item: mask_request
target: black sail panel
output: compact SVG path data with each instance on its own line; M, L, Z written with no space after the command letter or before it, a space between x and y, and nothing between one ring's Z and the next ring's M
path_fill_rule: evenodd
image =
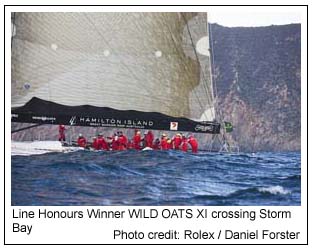
M12 122L20 122L44 124L61 124L75 126L100 127L113 127L124 128L147 129L173 131L184 131L200 133L218 134L220 131L220 124L216 122L198 122L185 118L168 116L161 113L153 112L144 112L132 110L119 110L106 107L99 107L87 105L77 106L68 106L44 100L34 97L22 107L12 109Z

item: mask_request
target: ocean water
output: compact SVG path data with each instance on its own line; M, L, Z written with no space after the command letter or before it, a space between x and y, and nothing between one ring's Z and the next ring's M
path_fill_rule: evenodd
M278 153L243 153L237 154L200 152L196 154L173 151L147 151L139 152L131 150L122 152L102 152L80 151L68 153L55 153L27 156L12 156L12 167L11 171L12 179L11 201L12 205L138 205L146 206L151 205L199 205L203 206L218 205L271 205L301 205L301 166L300 153L296 152Z

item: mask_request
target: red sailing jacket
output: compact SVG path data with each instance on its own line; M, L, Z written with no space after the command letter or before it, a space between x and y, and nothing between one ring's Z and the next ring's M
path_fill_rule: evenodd
M113 136L112 139L112 143L111 144L112 150L115 150L113 151L118 150L119 150L119 144L118 137L117 136Z
M147 135L145 137L146 146L144 147L148 147L152 148L153 146L154 135L153 134L151 131L148 131Z
M197 153L198 149L198 144L197 140L193 137L189 137L189 141L188 139L190 146L191 144L192 151L193 153Z
M160 143L162 151L163 150L168 150L169 149L169 145L167 141L169 140L165 137L163 138L162 138Z
M101 136L100 135L97 139L98 150L109 150L108 144L106 143L105 139Z
M127 137L124 135L122 135L118 137L118 141L119 145L118 149L121 150L126 150L127 145L128 141Z
M133 138L133 143L134 149L139 150L141 149L140 143L141 141L141 136L138 134L136 134Z
M188 148L188 141L185 137L185 139L182 139L181 148L182 151L187 152Z
M78 146L81 147L85 148L86 146L86 139L83 137L79 137L77 141Z
M63 125L59 125L59 141L65 141L65 132L64 134L65 130L65 126Z
M180 148L181 143L182 141L181 137L175 136L172 141L173 143L174 149L179 150Z
M98 140L96 137L93 141L92 146L95 150L98 150Z

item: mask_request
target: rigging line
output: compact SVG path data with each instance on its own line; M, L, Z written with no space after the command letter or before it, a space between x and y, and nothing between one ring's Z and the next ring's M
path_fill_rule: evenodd
M200 64L199 58L197 53L196 50L192 36L190 30L188 23L184 15L181 13L182 16L187 28L189 36L190 36L191 44L192 42L192 47L194 51L196 58L200 66L201 71L203 75L203 81L204 81L206 85L203 85L205 90L207 94L207 99L209 104L213 104L213 100L212 102L211 99L213 97L210 97L208 88L208 84L206 79L205 74ZM210 107L209 109L212 111L213 108Z
M178 53L179 51L179 49L178 49L175 41L173 37L173 34L171 30L165 21L164 23L163 23L169 32L171 36L170 35L172 42L173 40L173 44L177 52L177 54L181 60L182 63L183 61L183 65L187 68L187 66L185 62L182 58L182 56ZM198 103L199 104L201 109L204 109L204 106L202 104L196 91L194 89L194 93L197 99ZM188 75L189 79L191 79L189 73L187 72L185 73Z
M211 24L209 22L208 25L208 31L210 48L211 66L211 72L212 79L211 77L212 85L214 90L215 98L214 96L215 104L215 110L217 115L221 117L218 119L222 119L221 111L219 111L218 104L217 105L218 99L217 82L215 74L216 73L215 62L214 51L213 40Z
M93 27L103 40L107 45L112 52L115 52L109 44L107 40L105 38L97 28L96 26L92 21L86 14L87 13L83 13L85 17L88 21ZM121 60L120 59L120 63L131 73L133 77L139 81L139 83L141 82L140 80L127 65ZM140 86L149 94L153 95L152 92L142 85ZM157 101L162 101L159 99L154 99L156 98L152 96L151 95L151 99L153 97L153 99ZM164 106L169 109L171 108L167 105ZM162 105L164 105L163 103Z
M216 71L215 58L214 52L213 41L212 27L210 23L208 23L209 30L209 34L211 38L209 40L211 41L210 46L211 44L211 51L212 65L213 75L212 73L213 78L212 78L214 85L215 94L216 102L218 102L218 98L217 81L217 76L215 75ZM221 122L225 121L224 120L224 117L222 112L217 103L216 104L216 111L218 115Z
M210 23L208 23L209 31L209 40L211 41L210 46L211 44L211 55L212 61L211 59L212 67L212 72L213 70L212 78L215 90L215 97L217 102L218 100L217 83L217 79L215 75L216 72L215 63L214 51L213 44L212 27ZM216 113L219 117L219 119L222 127L223 126L224 121L224 117L222 112L217 103L216 104ZM228 140L225 129L224 129L220 131L220 132L224 141L228 144Z
M33 125L21 128L11 131L11 134L15 133L28 129L36 127L43 125L44 124L37 124Z
M211 58L212 68L211 68L213 72L212 75L212 79L214 87L215 93L215 98L216 104L215 102L216 110L216 114L219 118L218 119L221 123L224 122L224 117L222 112L219 107L218 102L218 98L217 83L217 79L215 74L216 72L215 60L213 44L213 40L211 24L209 23L208 22L209 31L210 39L209 37L211 48ZM220 134L224 135L224 131ZM224 138L226 138L225 135Z
M207 83L205 74L201 66L199 58L197 53L195 44L194 43L193 38L191 34L190 28L186 19L184 15L183 14L182 12L181 14L186 25L187 29L191 42L192 47L197 60L200 66L201 71L203 75L203 79L206 84L205 86L204 84L204 88L207 93L208 99L210 99L210 98L208 87L208 83ZM208 101L211 102L210 100Z

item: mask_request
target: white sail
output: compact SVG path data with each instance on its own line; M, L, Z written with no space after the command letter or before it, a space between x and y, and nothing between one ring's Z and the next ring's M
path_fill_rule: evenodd
M122 110L135 110L147 112L158 112L171 116L210 120L214 119L210 74L209 55L201 54L200 50L195 51L197 42L208 35L206 13L15 13L13 21L14 32L12 42L12 107L18 107L23 105L33 97L66 105L73 106L85 104Z
M220 134L220 123L215 121L214 100L211 78L207 13L20 13L12 13L12 122L21 122L39 124L62 124L74 126L106 127L182 131L216 134Z

